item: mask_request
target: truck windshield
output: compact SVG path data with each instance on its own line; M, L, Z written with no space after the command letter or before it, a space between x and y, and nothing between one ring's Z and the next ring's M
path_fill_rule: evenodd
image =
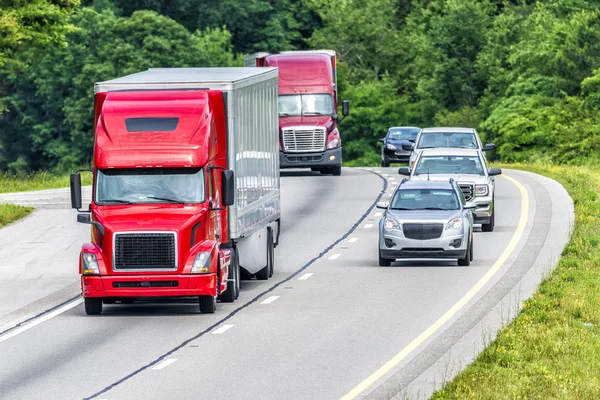
M484 175L482 164L478 156L424 156L419 158L419 160L415 169L415 175L424 174L465 174Z
M125 204L174 203L186 204L191 203L201 203L205 201L205 186L203 169L195 168L129 168L125 169L112 169L98 170L96 181L95 196L95 203L102 205Z
M279 116L296 116L325 115L329 115L333 114L333 103L332 96L328 94L304 94L300 95L285 95L279 96Z
M422 133L416 148L422 149L425 148L451 147L464 148L478 148L477 140L474 133L468 132L433 132L429 133Z
M441 189L404 189L396 192L391 202L390 209L395 210L455 210L459 209L459 202L456 194L453 190Z

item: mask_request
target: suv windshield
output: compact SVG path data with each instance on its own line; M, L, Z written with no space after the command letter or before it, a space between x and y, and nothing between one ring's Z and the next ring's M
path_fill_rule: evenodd
M478 148L478 143L474 133L462 132L433 132L429 133L422 133L416 147L421 149L426 148L453 147L462 148Z
M138 204L161 203L201 203L205 201L204 174L203 169L195 168L129 168L125 169L107 169L98 171L96 181L95 202L102 205L113 204Z
M324 115L329 115L333 114L333 105L332 96L328 94L304 94L300 95L283 95L278 97L279 107L279 116L295 116Z
M484 171L480 160L478 156L421 156L415 169L415 175L424 174L467 174L484 175Z
M388 139L395 140L406 140L410 139L414 140L419 133L420 129L408 128L390 128L387 135Z
M404 189L396 192L391 202L390 209L395 210L457 210L460 208L458 199L455 191L447 189Z

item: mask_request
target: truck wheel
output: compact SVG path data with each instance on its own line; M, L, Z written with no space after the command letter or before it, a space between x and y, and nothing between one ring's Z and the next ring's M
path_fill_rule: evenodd
M387 158L383 158L381 163L381 167L389 167L390 165L390 163L388 159Z
M379 250L379 266L391 266L392 260L388 259L386 259L382 258L381 253Z
M205 296L199 296L199 308L201 313L206 314L211 314L215 312L216 310L216 297L208 295L203 295Z
M84 305L85 311L87 315L100 315L102 311L103 299L101 298L84 298Z
M236 274L234 268L235 268L234 264L233 255L232 253L232 259L229 267L228 276L227 289L218 297L222 302L231 303L235 301L236 297Z
M274 244L273 231L269 227L268 232L269 232L268 237L268 247L267 262L269 266L269 277L272 277L274 273Z
M465 254L465 257L461 259L458 259L458 265L461 266L469 266L471 261L472 243L472 241L470 241L468 247L467 245L467 250Z
M495 210L492 214L492 215L490 218L490 223L488 224L482 224L482 231L485 232L491 232L494 230L495 224Z
M341 166L337 166L339 167L332 167L331 170L332 175L336 176L340 176L341 174L342 169Z

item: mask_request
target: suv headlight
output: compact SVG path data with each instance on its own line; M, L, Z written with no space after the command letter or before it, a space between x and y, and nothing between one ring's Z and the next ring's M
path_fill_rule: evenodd
M475 195L480 196L486 196L488 193L488 185L476 185L475 188Z
M387 149L392 150L396 150L396 146L392 144L387 144Z
M463 222L461 218L456 218L450 221L449 221L446 227L446 229L451 230L462 230L463 226Z
M84 253L82 255L82 275L100 275L99 267L97 261L96 254Z
M399 223L395 220L391 218L386 218L384 223L384 227L386 231L396 230L401 231L401 227Z
M191 272L193 274L202 274L211 273L211 251L205 251L198 253L195 257L192 267Z

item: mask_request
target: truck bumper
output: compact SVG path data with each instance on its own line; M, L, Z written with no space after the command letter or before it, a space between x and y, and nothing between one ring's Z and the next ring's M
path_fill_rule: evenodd
M328 150L323 152L303 153L286 153L280 152L280 169L287 168L298 168L321 167L338 167L342 166L342 147L334 149Z
M187 297L205 295L216 296L217 280L216 273L211 274L195 275L155 275L137 276L133 275L115 276L82 276L81 281L83 297Z

